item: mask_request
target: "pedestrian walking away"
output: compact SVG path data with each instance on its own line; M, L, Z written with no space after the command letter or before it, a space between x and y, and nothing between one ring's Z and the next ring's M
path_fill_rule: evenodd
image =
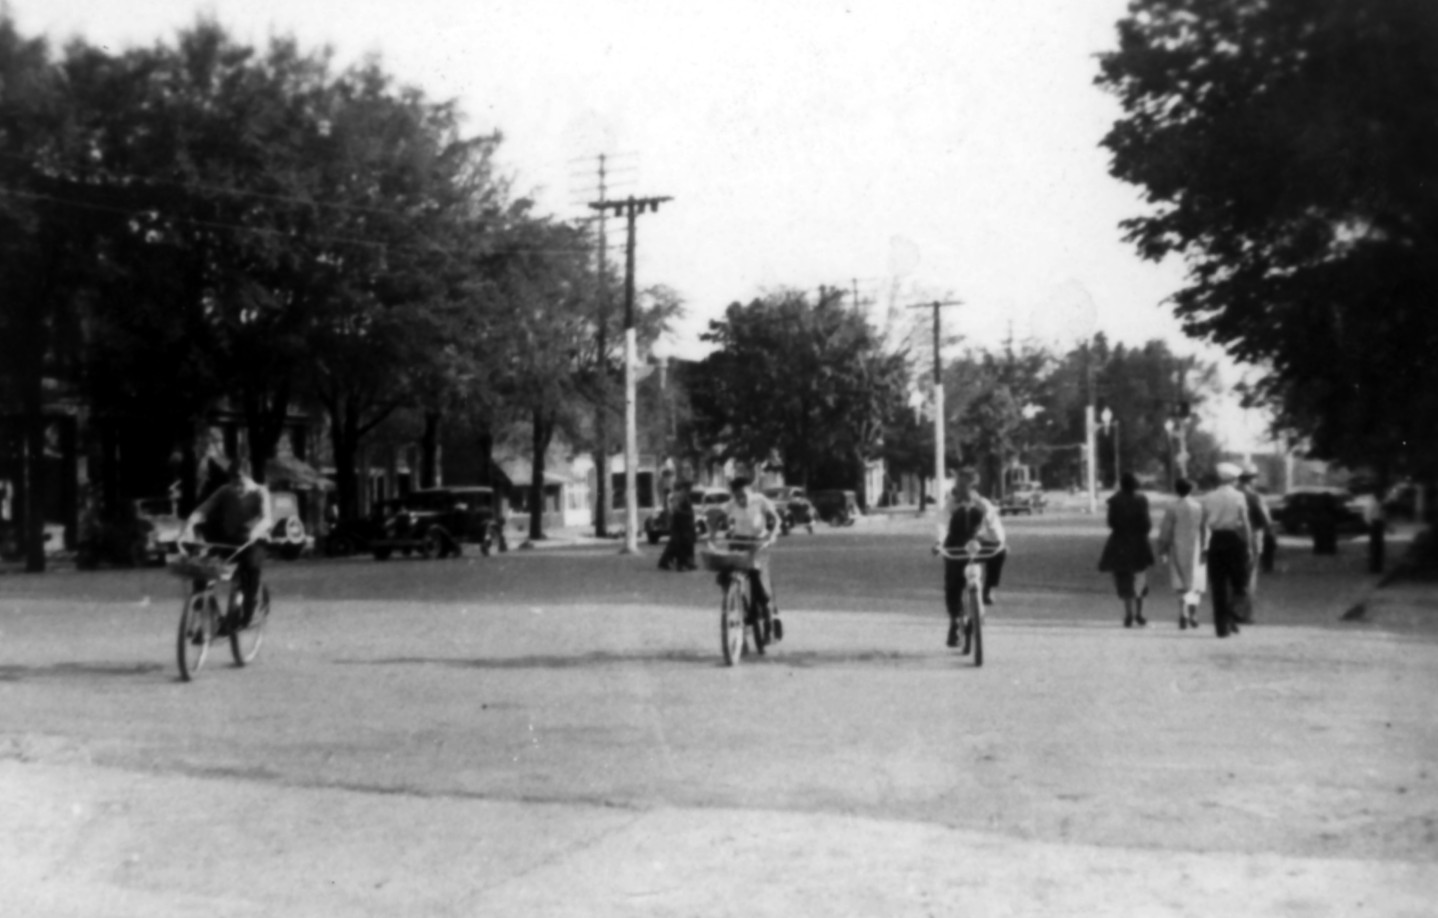
M1181 478L1175 484L1177 500L1166 509L1161 523L1157 549L1160 561L1168 564L1173 588L1178 597L1178 623L1181 630L1198 627L1197 613L1205 590L1208 576L1204 556L1208 548L1209 532L1204 507L1193 494L1193 482Z
M1239 632L1239 624L1235 616L1235 603L1246 599L1249 575L1250 549L1253 543L1245 496L1234 486L1240 471L1235 464L1224 462L1217 466L1220 486L1202 500L1210 529L1209 547L1206 557L1216 633L1220 639Z
M1147 625L1143 612L1144 600L1148 592L1147 571L1154 563L1154 555L1149 540L1152 524L1147 497L1139 493L1137 478L1131 473L1124 473L1120 480L1120 490L1108 499L1107 521L1110 531L1099 562L1099 570L1113 575L1118 596L1124 601L1124 627Z
M1258 595L1258 584L1261 564L1257 563L1264 554L1266 540L1271 536L1272 520L1266 506L1256 488L1257 468L1250 463L1243 468L1238 479L1238 489L1244 496L1251 529L1249 576L1246 599L1236 608L1235 617L1242 624L1252 624L1255 620Z

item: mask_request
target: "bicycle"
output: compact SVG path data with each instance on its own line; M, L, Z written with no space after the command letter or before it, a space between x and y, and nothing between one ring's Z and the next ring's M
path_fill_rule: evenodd
M959 620L968 645L971 649L975 667L983 666L983 631L984 609L983 601L985 570L984 562L994 557L1003 550L1003 546L996 544L986 548L977 540L970 540L960 549L952 549L936 544L933 553L947 560L961 560L966 562L964 568L965 584L962 596L963 612Z
M704 569L719 573L719 582L724 591L721 603L720 632L723 658L726 666L734 666L749 649L747 633L752 628L755 652L762 656L776 625L768 608L755 609L749 573L758 567L762 540L755 538L730 537L730 544L750 542L751 548L725 551L716 550L711 540L708 549L699 553Z
M242 668L254 661L263 642L264 630L270 611L270 595L267 585L261 585L253 615L245 620L239 583L234 580L239 555L256 543L252 540L244 545L232 546L207 543L178 543L178 554L167 560L167 568L176 576L185 579L188 585L179 623L176 647L178 665L182 681L191 681L203 666L214 638L228 636L235 665ZM218 587L223 581L231 584L224 615L220 611ZM228 557L223 560L205 552L228 551Z

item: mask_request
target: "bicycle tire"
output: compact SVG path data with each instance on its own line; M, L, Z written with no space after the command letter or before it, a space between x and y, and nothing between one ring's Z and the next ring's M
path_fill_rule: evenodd
M182 681L191 681L199 672L207 658L214 631L213 594L207 591L191 592L184 602L177 635L177 663Z
M232 621L229 638L232 656L236 666L243 667L253 662L257 655L263 642L264 630L270 611L270 594L266 585L261 585L254 613L249 624L243 627L238 627L239 610ZM239 594L236 590L232 595L232 605L239 601Z
M745 599L739 578L731 575L725 588L721 604L720 628L721 632L721 646L725 666L736 666L742 655L745 631L744 616Z
M983 611L980 593L976 588L968 588L969 619L971 630L971 647L975 667L981 667L983 663Z

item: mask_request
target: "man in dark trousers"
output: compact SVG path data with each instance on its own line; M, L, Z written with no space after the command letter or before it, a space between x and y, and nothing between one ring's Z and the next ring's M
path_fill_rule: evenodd
M1235 616L1235 605L1246 600L1249 578L1250 553L1253 542L1246 498L1234 485L1241 470L1231 463L1223 462L1216 468L1221 485L1203 498L1202 502L1207 513L1211 535L1206 557L1216 632L1221 639L1239 633L1239 623Z

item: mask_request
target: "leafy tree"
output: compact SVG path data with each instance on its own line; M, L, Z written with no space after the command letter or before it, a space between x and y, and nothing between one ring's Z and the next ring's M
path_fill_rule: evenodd
M44 570L43 515L40 499L44 455L46 378L65 383L72 390L77 380L81 301L91 262L90 252L97 212L76 207L68 194L73 169L86 153L86 133L60 66L53 62L46 42L21 36L6 11L0 8L0 291L0 408L18 419L18 435L8 443L0 439L0 457L11 454L10 475L18 486L17 514L28 571Z
M786 291L755 300L747 305L731 304L723 319L712 321L704 338L719 347L695 368L691 400L708 442L721 444L727 456L757 466L778 457L789 480L811 485L826 457L843 456L846 470L835 484L863 482L856 466L877 453L884 425L903 408L907 371L905 355L885 353L878 334L862 313L844 306L838 292L824 293L815 305L801 292Z
M1146 259L1183 255L1189 266L1188 284L1174 299L1187 331L1219 343L1240 359L1272 368L1259 391L1278 406L1281 425L1309 436L1314 453L1354 466L1381 458L1395 470L1438 474L1438 360L1438 310L1438 158L1438 52L1438 5L1418 0L1137 0L1119 25L1118 49L1102 55L1097 83L1117 97L1125 112L1106 137L1113 176L1143 188L1151 211L1123 222L1128 238Z

